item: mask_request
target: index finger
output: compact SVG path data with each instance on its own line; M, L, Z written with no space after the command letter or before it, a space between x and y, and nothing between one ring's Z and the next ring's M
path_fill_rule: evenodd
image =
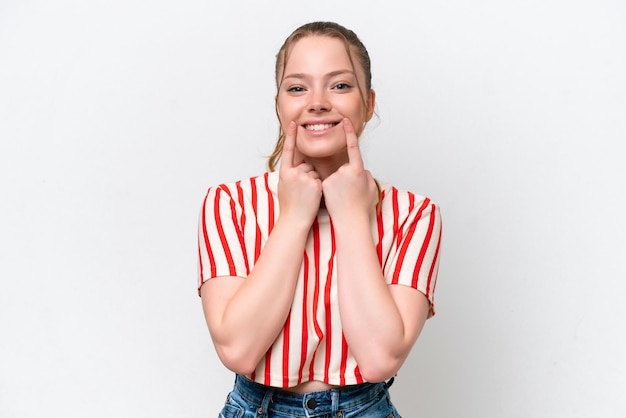
M352 123L348 118L344 118L343 122L344 130L346 137L346 142L349 164L354 166L359 169L363 170L363 162L358 143L358 139Z
M288 126L285 133L285 138L283 144L280 168L292 168L294 165L293 158L294 160L295 139L297 130L296 123L292 121Z

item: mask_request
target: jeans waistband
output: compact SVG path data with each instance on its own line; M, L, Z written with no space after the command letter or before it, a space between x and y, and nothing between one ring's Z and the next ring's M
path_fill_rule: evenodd
M272 409L283 409L304 408L312 412L310 416L332 413L343 409L352 408L358 405L363 404L381 395L381 392L386 392L393 382L393 378L386 382L374 383L367 383L333 388L326 390L299 394L273 387L263 385L252 381L241 375L237 375L235 381L235 388L243 398L266 411L270 405Z

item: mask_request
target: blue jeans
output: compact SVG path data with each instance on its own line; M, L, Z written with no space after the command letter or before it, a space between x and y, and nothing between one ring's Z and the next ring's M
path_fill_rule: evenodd
M218 417L222 418L284 418L288 417L319 418L401 418L391 401L388 389L393 381L393 377L389 382L373 383L367 383L302 394L297 394L253 382L240 375L236 375L234 388L227 398L226 404Z

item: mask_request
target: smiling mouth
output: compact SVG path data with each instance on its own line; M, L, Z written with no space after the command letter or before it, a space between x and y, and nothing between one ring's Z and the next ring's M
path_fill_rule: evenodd
M308 124L304 125L305 130L315 131L319 131L332 128L333 127L337 125L339 123L327 123L323 124Z

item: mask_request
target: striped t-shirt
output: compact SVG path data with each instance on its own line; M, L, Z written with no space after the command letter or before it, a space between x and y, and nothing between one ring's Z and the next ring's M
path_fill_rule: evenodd
M336 385L359 384L364 380L344 338L337 300L337 274L334 236L328 212L321 209L311 228L306 245L291 310L282 331L248 379L270 386L289 387L308 381L317 380ZM277 191L278 173L272 172L256 177L210 188L204 200L199 223L199 289L205 281L218 276L234 276L247 277L254 265L278 217L279 207ZM380 210L371 227L383 275L388 284L409 286L423 293L430 302L430 316L434 315L434 293L438 269L441 234L441 219L439 209L431 200L383 183Z

